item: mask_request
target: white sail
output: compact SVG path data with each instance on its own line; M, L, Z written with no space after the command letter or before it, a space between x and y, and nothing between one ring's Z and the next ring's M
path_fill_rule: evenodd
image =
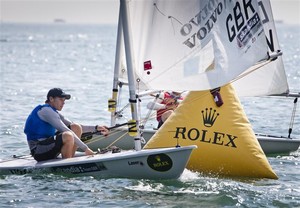
M276 60L248 74L244 77L232 83L236 91L239 96L259 96L268 95L281 94L288 93L289 88L281 55ZM258 1L265 34L268 41L269 51L271 52L275 52L280 50L280 48L278 40L274 21L271 6L269 0Z
M259 7L256 1L251 1L247 2L238 0L236 1L200 0L178 0L174 1L152 0L143 1L133 0L128 2L130 14L130 22L132 30L134 60L137 74L139 79L150 89L167 90L198 90L211 89L226 84L253 65L267 56L267 44L264 33L259 14Z

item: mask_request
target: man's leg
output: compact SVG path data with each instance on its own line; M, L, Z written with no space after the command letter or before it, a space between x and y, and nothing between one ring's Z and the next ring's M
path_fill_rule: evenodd
M72 158L74 155L74 137L72 132L68 131L64 132L62 134L63 147L62 145L61 152L62 158Z
M76 123L73 123L70 125L70 129L80 138L82 134L82 129L81 125Z
M40 161L48 160L50 159L54 159L61 153L61 149L63 146L62 135L60 134L56 136L56 139L53 138L55 137L50 137L41 141L38 141L37 144L36 149L34 149L31 153L35 159L35 160Z
M82 133L82 129L81 125L76 123L72 123L70 126L70 129L76 134L78 138L81 138ZM73 152L73 156L74 156L77 149L78 148L76 144L74 142Z

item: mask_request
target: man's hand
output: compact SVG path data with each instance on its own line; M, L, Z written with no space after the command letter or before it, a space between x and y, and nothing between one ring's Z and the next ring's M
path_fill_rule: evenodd
M88 155L94 155L95 153L89 148L88 147L85 151L85 154Z
M109 132L108 127L106 126L102 126L98 125L96 130L99 132L101 132L102 135L107 136L108 136Z

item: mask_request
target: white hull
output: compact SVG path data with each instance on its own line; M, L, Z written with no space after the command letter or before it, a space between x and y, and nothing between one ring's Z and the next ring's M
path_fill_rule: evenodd
M10 174L43 173L54 173L70 175L77 175L79 176L84 175L93 176L101 178L110 178L114 177L118 178L151 179L175 179L179 177L185 169L191 153L196 146L186 146L188 147L152 149L137 151L126 151L118 153L113 153L109 152L104 154L97 154L93 156L83 156L82 153L78 153L79 155L73 158L67 159L55 159L41 162L37 162L31 157L27 156L4 161L0 161L0 175Z
M263 150L266 155L277 154L288 154L291 152L295 151L299 148L300 144L300 139L295 139L284 137L279 137L267 135L257 134L257 138ZM99 148L106 148L112 144L122 149L128 150L134 148L133 142L133 138L127 134L127 128L120 128L116 130L110 135L106 139L102 136L97 136L87 141L86 143L91 149L96 150ZM157 130L145 129L142 135L146 142L153 136L156 131ZM117 138L117 142L113 143ZM174 146L176 145L174 142Z
M267 135L257 134L257 137L260 144L265 153L270 155L273 154L284 154L289 153L295 151L297 151L300 145L300 139L294 139L285 137L281 137L271 136Z

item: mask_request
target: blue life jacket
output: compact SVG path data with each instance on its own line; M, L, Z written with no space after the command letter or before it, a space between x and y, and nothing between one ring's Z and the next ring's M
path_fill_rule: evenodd
M49 104L45 104L43 105L39 105L35 108L33 110L26 120L24 132L26 134L27 138L27 140L37 140L41 138L47 138L55 135L56 129L48 123L42 120L38 115L38 111L42 109L44 107L50 107L56 112L57 112L55 108L51 107Z

